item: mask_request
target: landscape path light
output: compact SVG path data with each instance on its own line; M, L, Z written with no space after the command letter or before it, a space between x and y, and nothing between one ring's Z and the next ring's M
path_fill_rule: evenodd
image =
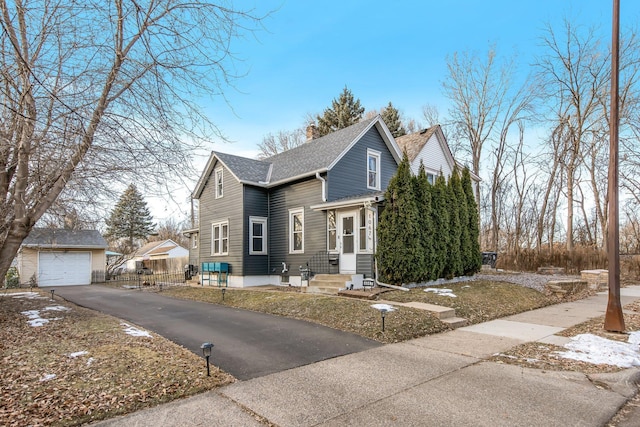
M387 313L390 312L395 311L395 307L392 306L388 304L374 304L370 306L380 311L381 315L382 327L382 332L386 331L385 330L385 318Z
M210 376L210 358L212 349L214 346L212 343L206 342L201 345L201 347L204 356L206 360L207 372L207 376Z
M222 299L224 302L225 296L226 288L222 287L224 288L221 288L222 295Z
M53 302L54 298L54 295L55 289L52 289L50 290L51 294L51 299Z

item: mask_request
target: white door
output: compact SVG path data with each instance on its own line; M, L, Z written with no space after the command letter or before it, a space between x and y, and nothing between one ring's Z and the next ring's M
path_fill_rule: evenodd
M38 266L38 285L42 287L51 286L88 285L91 283L91 252L40 252Z
M355 229L356 231L356 214L353 212L338 213L338 242L340 253L340 274L356 274L356 250L357 246Z

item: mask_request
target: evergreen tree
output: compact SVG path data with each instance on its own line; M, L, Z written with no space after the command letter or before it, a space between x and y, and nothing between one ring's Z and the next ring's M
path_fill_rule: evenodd
M323 116L317 115L318 125L317 129L321 137L337 130L342 129L357 123L362 119L365 109L361 105L359 99L355 99L350 90L345 86L338 99L333 99L331 107L324 110Z
M418 230L422 253L422 264L420 267L420 281L435 280L433 269L431 267L436 261L435 257L434 244L433 238L434 234L432 218L432 202L431 197L432 185L429 183L423 163L421 161L418 175L414 177L414 190L416 202L419 213L418 219L419 223Z
M444 277L448 279L452 278L461 274L462 268L462 263L460 249L460 241L461 229L457 201L451 183L450 179L445 186L446 202L446 208L449 214L449 231L450 237L447 255L447 260L444 272Z
M432 209L431 214L433 227L434 257L434 261L431 267L432 271L431 276L437 278L444 277L444 274L448 259L448 255L451 238L450 233L450 216L447 204L447 186L445 178L441 173L436 179L435 183L432 189Z
M469 222L466 195L463 190L460 176L460 172L457 166L455 166L449 181L450 186L454 196L451 201L454 203L454 208L457 212L459 228L459 238L457 241L460 258L456 264L456 268L454 272L455 276L462 276L465 272L465 266L467 265L471 250L470 241L470 233L468 227Z
M385 206L380 217L378 228L377 259L380 280L387 283L398 284L420 281L420 267L423 263L418 220L419 214L413 189L413 180L408 159L405 153L396 173L389 183L385 195Z
M134 184L130 184L120 198L114 209L111 211L110 216L106 221L107 228L105 236L110 239L126 239L126 249L133 252L135 239L145 239L154 231L155 225L152 217L143 196L138 191Z
M479 240L480 227L479 222L479 214L473 190L469 168L464 167L462 174L461 184L467 201L468 223L467 228L469 231L469 257L464 267L466 275L471 275L481 270L482 261Z
M389 102L388 106L383 109L381 113L381 117L386 125L389 129L391 133L394 138L401 136L406 135L406 131L401 121L399 111L391 104L393 103Z

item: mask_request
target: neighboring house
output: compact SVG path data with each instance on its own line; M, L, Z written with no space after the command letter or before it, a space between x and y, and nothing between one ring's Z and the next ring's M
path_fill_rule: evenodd
M107 243L98 231L91 230L40 229L34 228L23 242L19 250L16 258L21 284L28 285L33 277L39 287L50 286L88 285L94 282L103 282L106 263L106 252Z
M126 270L133 272L137 270L141 263L146 267L151 269L160 270L173 271L182 270L188 259L189 254L189 250L181 246L170 238L166 240L150 242L138 249L126 263Z
M411 167L412 173L417 174L419 170L420 162L424 164L425 171L429 180L433 184L436 178L441 172L446 179L450 176L456 163L461 171L465 167L454 159L450 149L440 125L436 125L429 128L396 138L396 141L402 152L406 151ZM472 181L480 181L479 177L470 170Z

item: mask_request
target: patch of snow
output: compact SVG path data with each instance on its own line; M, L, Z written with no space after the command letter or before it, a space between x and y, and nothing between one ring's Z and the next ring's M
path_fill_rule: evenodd
M91 357L87 360L87 366L89 366L93 363L95 359Z
M18 292L14 293L6 293L0 294L0 296L4 296L13 298L18 299L24 298L27 299L47 299L47 297L42 296L39 294L35 292Z
M88 354L88 351L78 351L80 352L76 352L68 354L68 357L71 358L76 358L80 356L82 356Z
M561 357L596 364L606 364L616 366L623 368L629 368L635 366L640 366L640 331L631 332L627 343L611 340L591 334L581 334L571 338L571 341L563 346L569 351L559 352L555 352Z
M151 334L148 332L134 327L125 323L121 323L121 325L125 327L125 328L124 332L129 335L137 337L147 337L152 338Z
M424 291L434 293L438 295L452 297L452 298L456 298L457 297L453 292L451 289L427 288L425 288Z
M56 378L56 374L47 374L40 378L40 380L38 381L43 382L48 381L53 379Z
M54 320L61 320L61 318L49 318L49 319L41 317L39 310L29 310L20 313L26 316L30 319L27 323L33 327L39 327L50 322Z
M44 308L43 310L48 311L70 311L71 309L67 307L59 305L55 306L49 306Z
M382 311L388 312L395 311L395 307L391 305L387 304L377 303L379 304L374 304L370 306L373 308Z

